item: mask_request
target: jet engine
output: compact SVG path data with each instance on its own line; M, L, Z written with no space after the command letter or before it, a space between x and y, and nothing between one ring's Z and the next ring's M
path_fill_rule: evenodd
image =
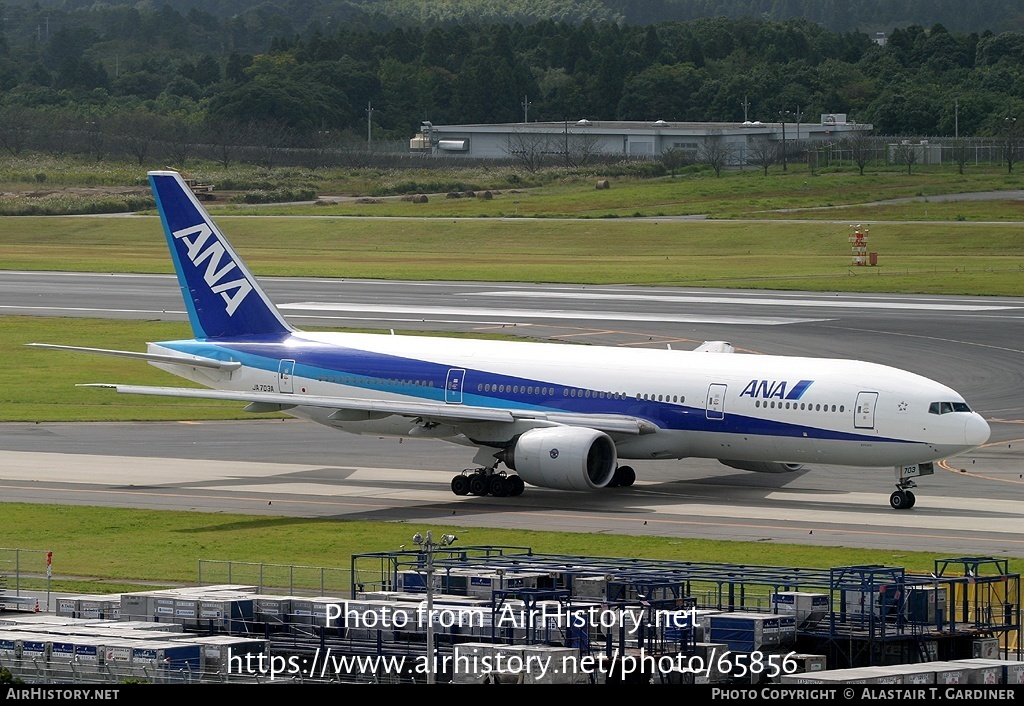
M536 486L575 491L600 489L610 484L617 466L617 454L615 444L607 434L598 430L580 427L547 427L529 430L520 435L513 445L503 450L497 457L508 467L518 473L522 480Z
M719 462L727 466L738 469L763 473L788 473L797 471L802 469L803 465L796 463L768 462L758 462L729 460L719 459Z

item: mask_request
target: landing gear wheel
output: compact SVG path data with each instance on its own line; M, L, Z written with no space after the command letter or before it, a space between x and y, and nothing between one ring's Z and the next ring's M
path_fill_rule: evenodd
M469 479L469 494L476 496L485 496L488 492L488 480L482 473L475 473Z
M900 510L908 509L913 506L914 500L912 500L913 494L903 490L897 490L890 495L890 504L893 509Z
M907 503L906 508L908 509L913 508L916 502L916 497L911 491L907 490L905 493L907 499Z
M511 484L504 476L498 475L493 475L488 480L488 488L489 494L495 497L504 497L510 494Z
M525 484L521 477L517 475L513 475L508 478L511 488L508 494L510 496L516 497L522 495L525 488Z
M451 489L454 494L458 496L464 496L469 494L470 490L470 481L468 477L460 474L453 477L451 483Z

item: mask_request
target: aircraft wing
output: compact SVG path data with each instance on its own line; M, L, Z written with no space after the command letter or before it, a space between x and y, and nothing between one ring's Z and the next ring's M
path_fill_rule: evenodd
M637 435L655 432L657 428L645 420L624 415L588 415L560 412L548 412L541 410L506 409L416 401L411 402L310 395L297 395L290 393L259 392L96 383L90 383L77 386L113 389L119 393L188 398L229 400L250 403L246 410L253 412L281 411L298 406L318 407L339 410L352 410L425 419L445 423L486 422L513 422L519 420L537 420L565 426L581 426L612 433Z

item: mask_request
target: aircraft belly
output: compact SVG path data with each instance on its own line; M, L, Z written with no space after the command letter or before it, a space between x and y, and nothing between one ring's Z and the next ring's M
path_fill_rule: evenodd
M656 433L629 437L624 440L616 440L616 447L619 458L630 459L685 458L693 455L690 440L693 436L693 432L660 430Z
M748 461L770 461L865 466L890 466L915 463L942 458L958 451L959 447L943 450L927 444L912 442L898 442L863 440L809 439L805 437L787 437L745 434L691 432L690 455L711 458L723 458Z

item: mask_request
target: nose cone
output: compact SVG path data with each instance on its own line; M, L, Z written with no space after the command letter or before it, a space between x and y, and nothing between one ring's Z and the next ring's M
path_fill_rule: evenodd
M972 413L965 422L965 443L973 447L979 446L987 442L990 436L990 428L986 421L978 414Z

